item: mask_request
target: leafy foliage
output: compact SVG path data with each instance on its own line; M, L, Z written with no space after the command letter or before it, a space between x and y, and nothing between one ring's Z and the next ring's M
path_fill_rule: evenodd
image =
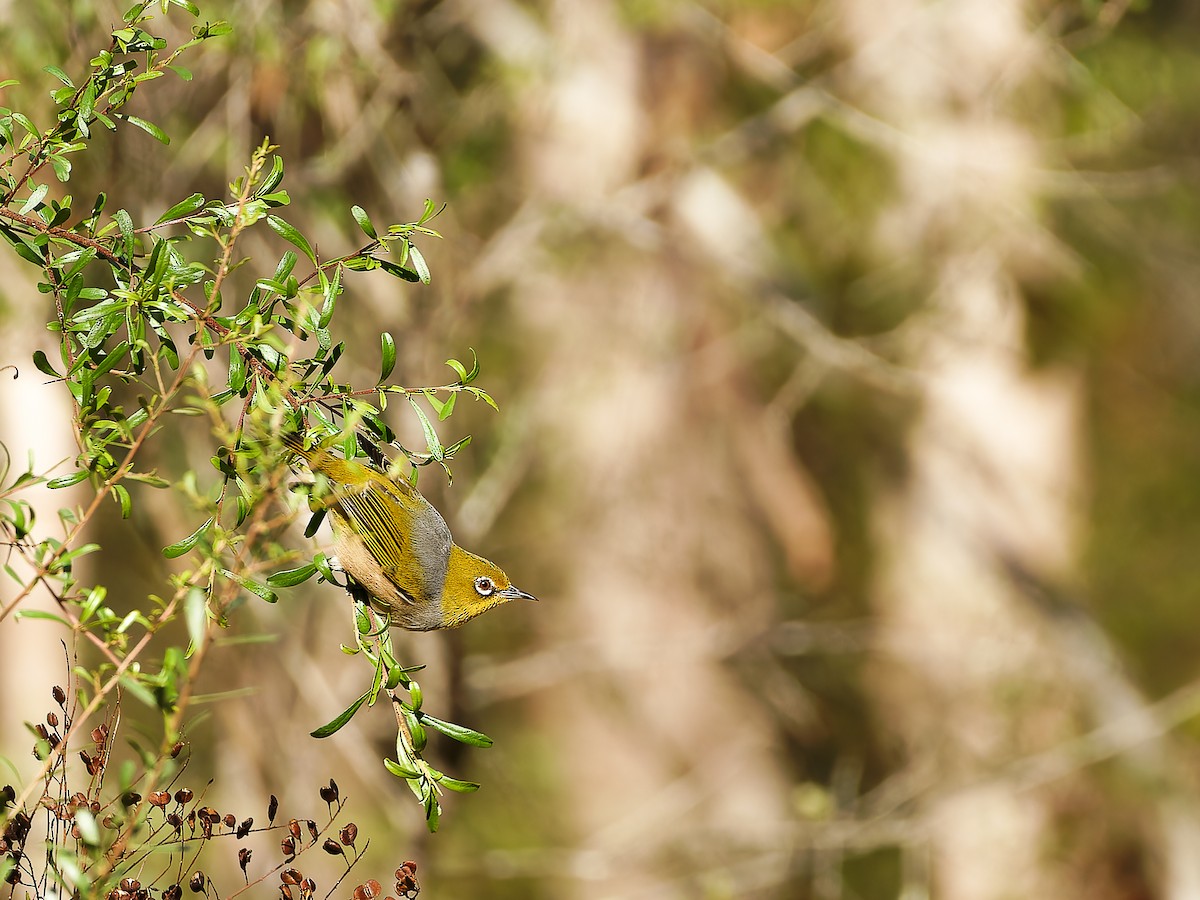
M429 200L416 221L378 227L357 205L349 212L367 239L353 251L329 260L282 214L292 199L283 187L284 162L264 140L223 199L193 193L143 225L126 209L110 209L105 192L81 204L67 191L74 157L86 151L97 130L130 124L169 145L162 128L126 110L139 87L170 72L190 80L178 57L231 29L222 21L193 26L191 39L173 49L150 31L154 10L176 7L198 18L199 10L187 0L136 3L78 79L52 65L45 70L57 81L54 123L41 126L19 110L0 107L0 234L18 256L41 271L38 287L49 302L48 326L58 337L57 359L35 351L33 365L70 394L79 449L73 472L14 467L8 451L0 445L0 531L9 550L4 569L19 589L0 610L0 619L49 619L95 649L99 663L73 666L72 713L60 725L38 726L41 775L18 790L6 790L3 817L9 824L28 819L30 806L66 790L69 752L82 751L90 785L66 816L76 833L51 825L47 872L34 878L18 841L5 844L8 875L46 895L52 881L76 893L119 891L132 854L176 828L153 817L187 812L154 802L176 775L175 761L196 676L233 607L247 595L274 603L279 589L334 576L323 556L263 578L262 571L296 557L279 540L295 513L286 500L288 471L270 437L285 427L312 429L341 443L347 455L384 463L381 445L391 445L414 481L419 468L433 464L445 470L470 437L444 442L437 431L461 394L496 405L477 384L479 361L447 360L456 379L432 387L404 387L388 381L398 362L394 338L382 333L380 378L365 389L342 380L336 371L348 348L333 338L332 325L348 277L377 268L406 281L427 285L432 275L416 243L440 236L428 224L441 210ZM172 416L203 417L214 434L213 478L190 470L174 484L194 510L199 525L161 551L182 563L167 590L121 615L113 609L104 585L84 585L73 572L76 560L104 550L84 536L106 498L128 519L142 490L173 487L170 479L143 464L146 447L184 420ZM427 726L465 743L488 746L483 734L424 714L420 687L395 659L389 635L360 599L355 605L353 649L372 666L371 687L319 735L331 733L386 692L397 716L397 761L387 765L413 789L433 830L440 819L440 789L473 790L476 786L436 772L423 758ZM128 804L135 778L123 770L116 796L101 798L107 741L90 749L84 724L102 715L115 732L119 695L132 696L162 713L161 746L144 752L141 797ZM250 262L239 249L246 232L267 228L286 245L271 270L256 277L243 296L234 296L230 275ZM86 484L92 489L86 504L60 510L57 537L37 523L29 492ZM420 425L424 447L402 447L388 419L388 400L397 396ZM171 645L164 628L179 618L186 624L188 647ZM40 590L55 599L55 613L28 609L26 600Z

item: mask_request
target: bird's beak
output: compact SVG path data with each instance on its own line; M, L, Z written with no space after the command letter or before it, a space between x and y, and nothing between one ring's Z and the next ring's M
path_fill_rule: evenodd
M534 596L519 589L513 585L498 592L497 595L506 599L512 600L521 599L533 601L539 600Z

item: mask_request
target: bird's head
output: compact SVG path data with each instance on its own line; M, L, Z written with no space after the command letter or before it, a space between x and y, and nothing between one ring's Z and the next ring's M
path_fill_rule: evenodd
M442 615L445 621L444 627L452 627L463 623L503 603L518 599L533 600L537 598L512 586L506 573L492 562L462 549L456 545L452 545L442 595Z

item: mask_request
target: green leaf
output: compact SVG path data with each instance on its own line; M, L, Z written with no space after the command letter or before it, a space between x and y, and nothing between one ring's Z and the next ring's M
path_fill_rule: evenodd
M43 373L52 377L57 378L61 377L53 368L43 350L36 350L33 355L33 361L37 369Z
M15 121L32 136L36 138L41 136L37 128L29 118L20 113L15 111L10 114L13 121Z
M25 215L37 208L49 190L49 183L44 183L36 187L28 198L19 209L20 215Z
M268 577L267 584L273 587L290 587L298 585L308 580L318 571L316 564L311 562L299 567L277 572Z
M455 792L462 793L471 793L479 790L481 784L456 779L446 775L442 774L436 778L437 783L442 787Z
M282 181L284 173L284 163L281 157L277 155L273 155L272 160L271 170L263 180L259 189L262 195L268 194L274 191Z
M183 555L191 550L200 540L203 535L213 524L214 518L210 516L198 529L188 536L162 550L164 557L172 559Z
M49 489L59 489L71 486L80 483L89 477L90 473L86 470L82 470L52 479L46 484Z
M170 487L170 481L153 474L129 472L124 476L126 480L134 481L146 484L151 487L160 489ZM129 421L130 425L136 427L134 420L135 416L130 416ZM144 420L147 417L143 414L140 419Z
M317 738L323 738L331 736L343 727L366 701L372 692L368 689L345 710L327 724L311 732L310 736Z
M443 454L443 448L435 430L427 415L417 402L416 398L410 395L409 401L421 424L428 450L435 459L440 459Z
M317 261L314 251L305 237L293 226L284 220L274 215L268 215L267 219L270 226L279 235L302 251L315 266Z
M313 513L305 529L304 534L305 538L310 538L314 536L319 529L325 518L327 511L326 507L321 507ZM331 582L334 580L331 574L327 575L323 569L322 574Z
M123 485L117 484L112 484L111 489L114 499L120 507L122 519L129 519L132 509L132 502L131 497L128 491Z
M244 359L242 355L240 346L235 346L230 348L230 359L227 382L230 389L236 392L241 392L246 382L246 368Z
M421 280L420 275L411 269L398 265L387 260L375 260L382 269L392 275L406 281L415 283Z
M439 719L427 713L421 712L421 721L447 736L462 743L477 747L485 748L493 745L493 740L485 734L466 727Z
M63 70L56 66L42 66L42 72L48 72L68 87L74 89L75 85Z
M168 221L186 216L204 206L205 200L204 196L197 192L170 208L159 217L154 224L158 225Z
M156 125L150 122L133 115L125 114L122 117L130 123L140 128L165 145L170 145L170 137L160 128Z
M389 377L394 369L396 361L396 349L394 340L390 334L385 331L381 335L382 360L381 371L379 382L382 383Z
M422 283L429 284L431 280L431 275L427 264L423 256L419 251L416 246L410 243L410 258L414 268Z
M421 778L421 774L418 770L409 769L390 759L386 758L383 761L386 769L394 775L403 779L412 780Z
M194 585L189 590L185 600L185 618L190 642L193 649L197 649L201 647L205 637L207 620L207 598L204 591Z
M255 594L268 603L277 603L278 595L265 586L247 577L222 568L218 571L227 578L235 582L245 589Z
M362 231L369 237L374 240L378 240L378 235L366 212L359 206L355 205L351 207L352 215Z
M123 208L117 210L113 216L118 225L124 241L124 257L130 261L132 260L134 245L134 235L132 219L127 211Z
M14 615L14 620L33 619L39 619L52 621L65 626L69 628L73 627L67 620L55 614L40 610L19 610Z

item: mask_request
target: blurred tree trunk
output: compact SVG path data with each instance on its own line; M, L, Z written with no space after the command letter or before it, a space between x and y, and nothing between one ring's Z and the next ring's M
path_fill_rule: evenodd
M662 150L663 121L652 122L656 102L674 103L675 128L686 124L688 96L659 97L645 75L652 65L641 39L609 4L561 0L550 7L545 34L518 46L542 48L535 71L547 79L522 91L520 146L530 195L526 210L492 242L512 259L554 254L567 262L514 275L512 286L523 343L545 349L548 378L530 405L556 411L541 427L560 520L545 529L547 559L569 561L564 588L540 612L561 644L562 678L540 701L540 715L567 788L562 807L577 840L568 866L574 897L697 897L717 889L748 897L755 886L786 884L793 858L778 843L789 822L789 779L773 749L775 727L760 700L733 678L726 657L768 630L775 613L767 558L746 495L761 487L739 476L737 454L758 438L766 456L785 458L763 503L797 496L792 510L776 510L775 526L813 538L795 553L797 567L822 572L829 566L829 538L802 473L793 470L767 420L742 405L736 354L718 339L737 324L722 308L720 279L708 279L689 263L686 234L669 232L649 211L653 203L677 204L690 182L642 180L645 156ZM499 46L508 32L480 23L476 31L503 58L512 58L518 45ZM504 281L485 252L477 277ZM701 202L697 213L722 222L719 190L717 205ZM579 251L537 244L546 239L579 242ZM740 244L754 235L725 234L726 243Z
M1053 47L1034 31L1027 2L963 0L947 4L855 2L845 6L844 33L855 54L841 77L839 96L854 104L842 112L845 125L888 151L896 163L902 191L872 236L885 258L922 260L933 291L925 310L906 327L905 346L919 385L920 418L907 437L908 470L901 489L876 507L881 560L875 584L882 653L873 681L879 708L914 762L904 789L916 800L930 855L935 895L964 900L1034 897L1130 896L1118 877L1079 879L1055 852L1065 833L1056 790L1021 778L1014 761L1063 746L1076 735L1077 715L1108 725L1137 710L1142 700L1106 655L1107 646L1073 641L1070 628L1030 602L1027 583L1074 584L1081 530L1077 515L1085 506L1081 430L1084 414L1081 374L1063 365L1034 369L1028 357L1020 278L1064 271L1070 263L1040 223L1036 209L1039 170L1044 166L1028 124L1011 117L1012 95L1054 70ZM1171 835L1169 847L1148 850L1164 861L1170 896L1194 896L1194 824L1165 806L1157 826ZM1087 862L1112 875L1116 855L1108 846ZM1164 759L1155 759L1153 771L1177 783ZM1093 657L1086 662L1064 655L1072 650ZM1057 777L1080 778L1068 764Z

